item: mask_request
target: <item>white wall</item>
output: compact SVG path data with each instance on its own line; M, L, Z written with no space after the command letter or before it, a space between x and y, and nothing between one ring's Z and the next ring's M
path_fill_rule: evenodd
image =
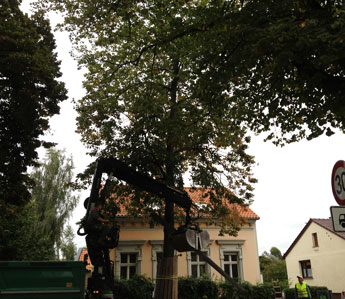
M299 261L306 260L311 260L311 265L313 278L305 278L305 281L311 286L326 286L335 293L339 293L345 290L345 239L344 239L329 231L317 224L312 222L291 251L286 258L286 262L290 286L294 286L297 281L296 276L302 274ZM317 233L319 246L317 247L313 247L312 233Z

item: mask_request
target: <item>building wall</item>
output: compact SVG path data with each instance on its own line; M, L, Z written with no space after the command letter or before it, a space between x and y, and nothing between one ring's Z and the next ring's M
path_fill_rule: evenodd
M290 286L294 286L297 280L296 276L302 274L301 270L300 261L305 260L311 260L312 278L305 278L305 281L312 286L326 286L335 293L339 293L345 290L345 240L317 224L313 221L286 257L286 262ZM318 239L318 247L313 247L312 233L317 233Z
M224 236L218 236L219 228L205 223L200 224L203 230L207 227L211 241L209 246L210 258L221 267L222 261L221 262L222 249L224 253L227 249L238 250L239 254L242 259L242 279L251 283L255 284L260 282L260 275L258 253L257 239L255 221L252 221L250 225L246 224L236 237ZM160 226L152 228L149 225L142 222L133 222L124 220L121 224L120 239L120 245L118 251L125 244L131 244L141 240L144 242L140 247L141 263L140 273L152 278L154 275L154 259L153 248L162 248L163 241L163 230ZM178 276L188 276L187 252L182 252L178 258ZM210 273L212 278L218 280L222 279L221 275L210 266ZM111 258L116 262L116 250L111 251Z

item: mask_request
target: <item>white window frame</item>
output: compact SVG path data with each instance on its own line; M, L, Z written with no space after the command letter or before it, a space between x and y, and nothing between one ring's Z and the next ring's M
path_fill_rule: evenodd
M115 276L120 279L121 267L121 253L124 253L129 254L133 253L137 254L137 265L136 274L141 274L142 249L142 245L147 241L143 240L138 240L122 241L120 240L117 249L116 247L115 260L116 264L115 265Z
M219 244L220 256L221 267L224 271L225 268L224 265L224 253L232 253L237 254L238 260L238 279L243 282L244 278L243 263L242 246L245 242L245 240L217 240L218 246ZM222 279L224 279L223 276Z
M197 262L192 261L191 254L191 253L189 250L187 253L188 275L188 276L192 277L192 265L198 265L205 264L206 268L206 269L205 273L209 276L211 275L211 271L210 266L206 261L199 261L200 257L197 253ZM202 249L201 251L207 255L209 258L210 254L210 248L206 248L208 249ZM200 273L200 269L198 266L197 268L197 277L201 277Z
M224 251L223 254L224 258L223 263L223 269L225 272L225 266L228 265L229 265L229 272L231 272L227 274L231 275L229 276L235 279L238 277L240 277L239 260L238 252L228 251ZM234 277L232 269L232 265L237 265L237 277ZM232 261L231 258L231 256L236 256L236 261ZM227 261L225 261L225 256L227 255L229 256L229 260Z

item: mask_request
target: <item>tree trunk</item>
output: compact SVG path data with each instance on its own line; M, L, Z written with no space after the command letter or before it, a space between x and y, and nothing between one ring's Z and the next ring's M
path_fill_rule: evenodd
M174 229L174 203L166 200L165 203L165 220L169 225L164 227L164 250L163 259L158 267L155 293L154 298L157 299L178 299L178 290L177 275L178 271L177 262L177 256L174 256L174 249L171 238L171 235ZM174 149L173 138L168 133L167 142L166 176L165 180L168 185L174 186L175 169L174 160ZM170 90L170 94L171 108L169 117L173 120L175 113L175 107L177 95L178 76L179 70L179 63L177 59L173 63L174 77L171 83Z

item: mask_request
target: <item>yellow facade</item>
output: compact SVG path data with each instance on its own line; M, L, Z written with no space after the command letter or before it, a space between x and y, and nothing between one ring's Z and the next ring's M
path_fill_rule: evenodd
M114 262L115 266L115 276L120 277L128 277L133 273L135 267L135 273L144 275L155 280L156 274L157 262L163 250L163 230L161 226L150 227L143 219L133 219L122 217L119 223L121 227L119 247L111 251L111 258ZM219 227L211 225L205 220L199 224L203 230L208 230L210 237L209 245L205 250L206 253L214 262L231 275L237 277L243 281L247 281L253 284L260 283L260 274L258 254L257 237L255 220L249 220L247 224L242 227L237 237L229 236L219 236ZM187 252L175 252L178 256L178 276L199 276L204 272L215 280L222 279L221 275L215 270L199 260L193 253Z

